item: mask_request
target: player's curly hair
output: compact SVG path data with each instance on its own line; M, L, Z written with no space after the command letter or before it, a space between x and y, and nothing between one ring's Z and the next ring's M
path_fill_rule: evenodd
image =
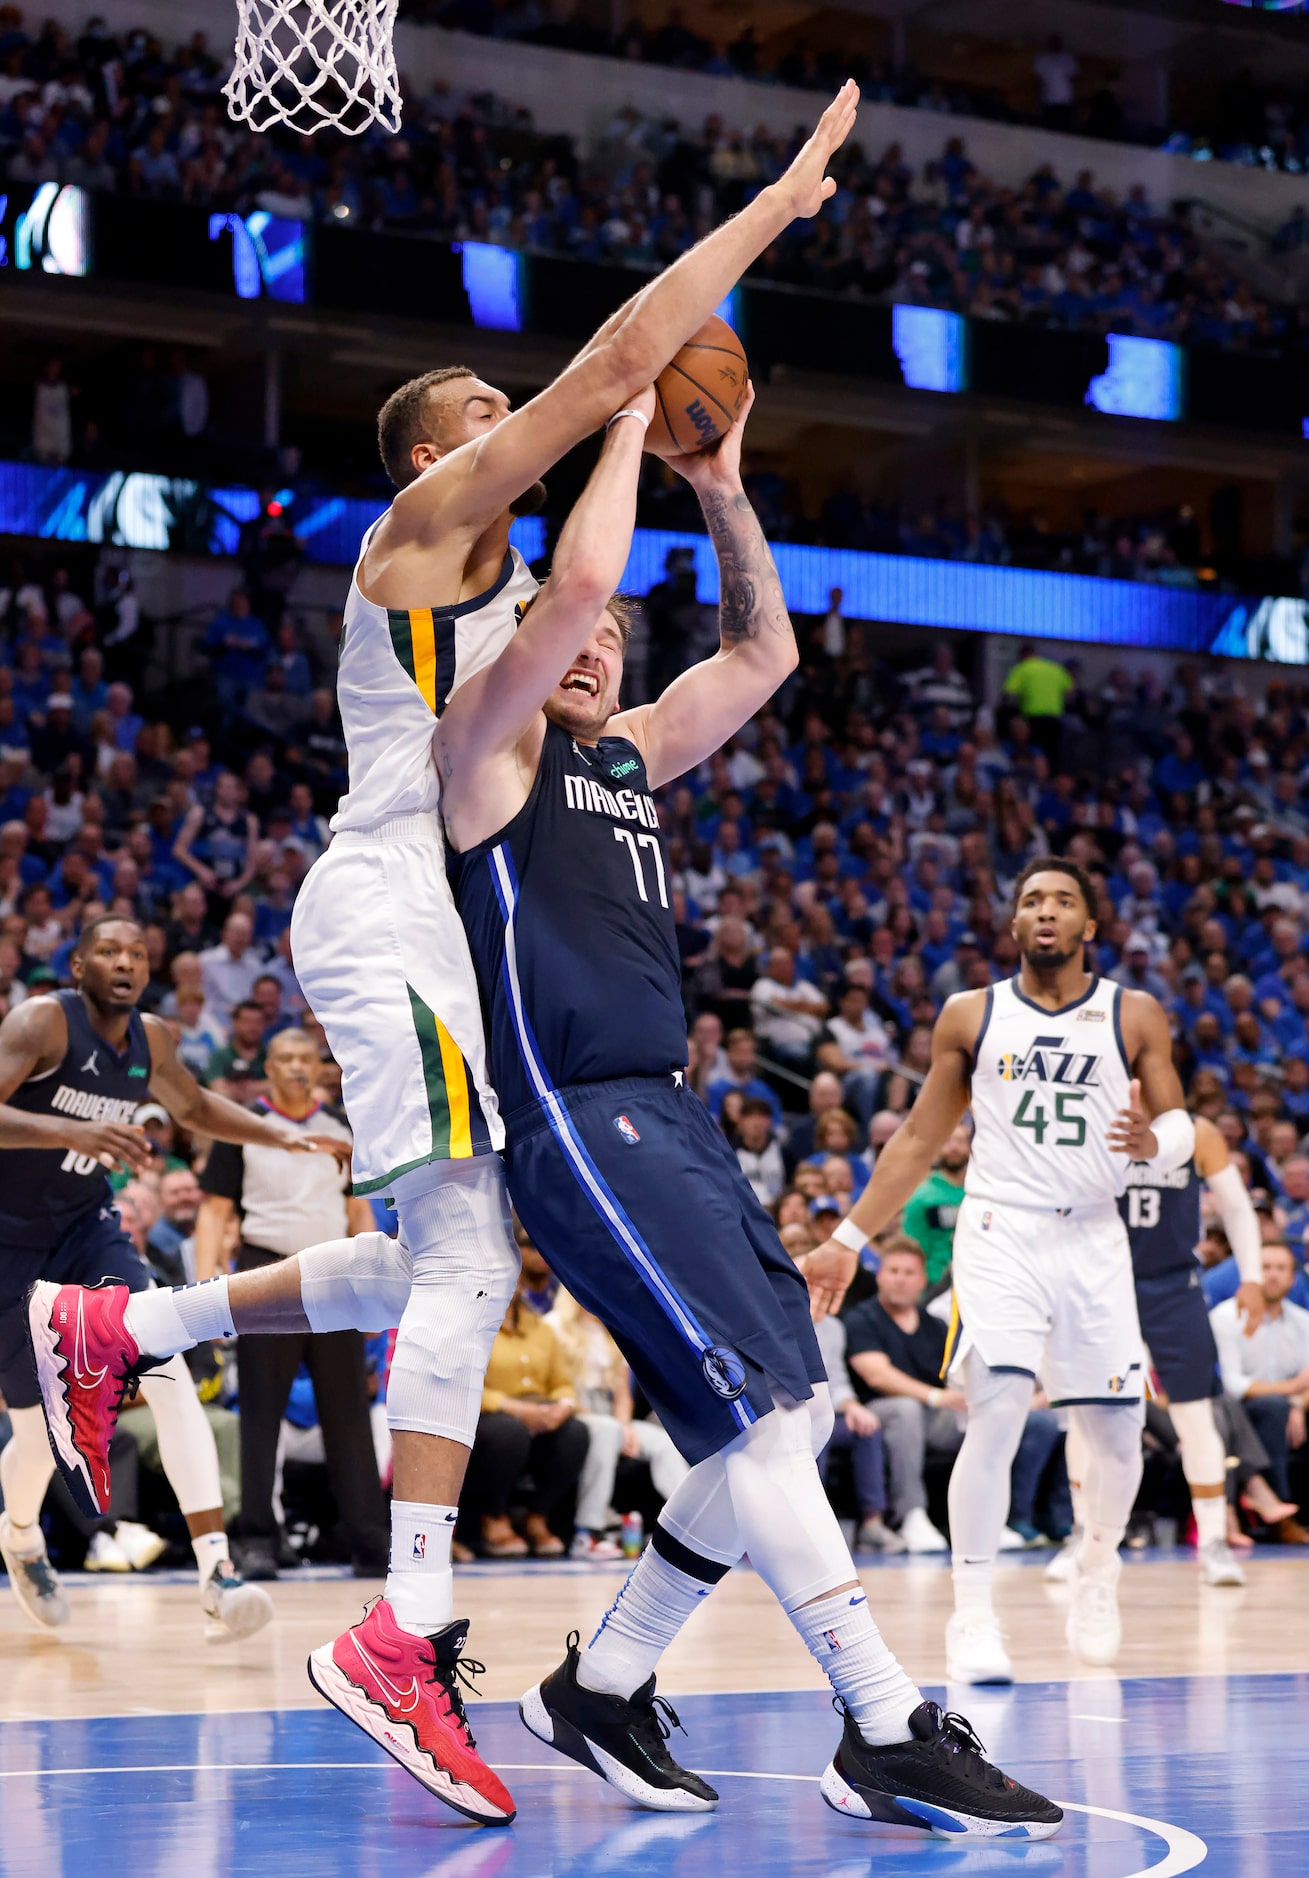
M1099 896L1092 876L1076 862L1068 858L1049 855L1034 858L1023 867L1014 884L1012 903L1015 912L1027 883L1036 875L1048 872L1062 873L1073 879L1077 885L1085 904L1088 918L1095 919Z
M415 445L431 437L431 421L428 406L429 395L433 389L459 378L475 378L476 374L471 367L456 365L432 370L408 381L389 396L378 414L378 442L380 455L389 478L400 489L417 479L411 454Z

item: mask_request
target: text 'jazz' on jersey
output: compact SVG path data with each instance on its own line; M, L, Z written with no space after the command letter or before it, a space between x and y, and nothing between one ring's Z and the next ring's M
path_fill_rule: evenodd
M1055 1012L1037 1005L1022 993L1017 977L990 988L976 1046L970 1093L975 1133L966 1179L967 1194L991 1202L1045 1210L1107 1205L1123 1191L1128 1163L1105 1139L1117 1112L1128 1105L1130 1076L1122 1039L1120 987L1097 976L1081 998Z

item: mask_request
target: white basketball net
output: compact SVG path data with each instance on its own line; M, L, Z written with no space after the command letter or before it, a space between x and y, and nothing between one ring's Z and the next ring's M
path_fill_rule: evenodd
M280 123L308 134L329 126L354 136L376 122L394 134L401 128L401 98L392 43L398 0L239 0L234 68L224 88L231 116L261 133Z

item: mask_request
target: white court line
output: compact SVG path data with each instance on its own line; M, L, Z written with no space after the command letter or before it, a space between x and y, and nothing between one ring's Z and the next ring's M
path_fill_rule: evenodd
M1130 1875L1126 1878L1177 1878L1201 1864L1207 1856L1207 1843L1189 1830L1152 1818L1065 1800L1057 1803L1065 1809L1129 1825L1162 1838L1168 1848L1164 1860ZM82 1777L103 1775L178 1772L378 1770L378 1761L361 1762L225 1763L190 1763L135 1766L0 1770L0 1778ZM753 1771L701 1769L707 1779L739 1778L817 1784L821 1776ZM580 1767L559 1767L541 1763L493 1763L498 1772L582 1773L590 1771Z

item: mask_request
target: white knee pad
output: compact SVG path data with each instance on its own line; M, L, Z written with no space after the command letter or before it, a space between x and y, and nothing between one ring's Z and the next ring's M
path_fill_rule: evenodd
M412 1282L412 1260L402 1235L398 1240L377 1231L313 1246L298 1254L302 1304L311 1329L318 1334L354 1329L371 1334L398 1326L408 1301Z
M388 1390L388 1419L392 1429L437 1435L471 1446L478 1419L483 1381L491 1346L514 1292L520 1268L501 1162L495 1155L425 1168L421 1185L411 1177L397 1184L396 1197L402 1235L412 1258L412 1284L399 1327Z

